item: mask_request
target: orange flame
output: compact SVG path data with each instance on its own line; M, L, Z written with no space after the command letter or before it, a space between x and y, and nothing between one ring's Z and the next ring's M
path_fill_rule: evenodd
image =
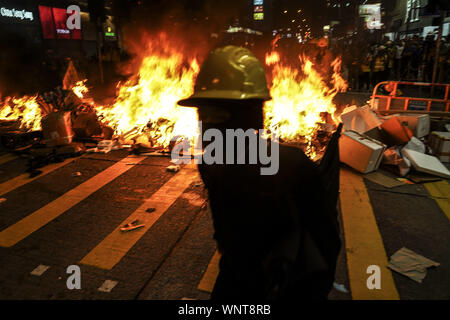
M272 72L272 85L270 91L272 100L265 103L264 111L265 115L264 125L269 132L276 133L283 141L302 141L306 143L306 154L311 158L316 158L317 151L312 143L320 124L326 122L323 116L325 112L333 116L337 108L332 101L337 92L345 90L347 87L345 80L339 75L340 69L341 61L338 57L332 64L334 72L331 81L332 87L330 88L320 74L314 69L311 60L306 57L300 57L301 69L286 65L280 62L280 57L277 52L273 51L266 55L266 64L269 66L273 65Z
M37 101L37 96L25 96L21 98L7 97L3 103L3 106L0 106L0 120L4 120L11 121L16 120L20 121L20 128L29 131L41 130L41 125L42 111Z
M196 59L192 59L187 67L183 54L176 49L161 41L159 46L150 45L149 52L143 60L137 75L118 88L119 92L116 101L112 107L98 107L96 110L102 121L112 127L117 135L128 136L145 135L153 146L167 147L172 137L179 135L192 139L198 132L198 117L195 109L179 107L177 101L192 94L196 76L200 70Z

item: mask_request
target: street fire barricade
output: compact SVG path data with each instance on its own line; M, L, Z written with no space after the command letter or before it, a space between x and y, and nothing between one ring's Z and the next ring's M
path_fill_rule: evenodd
M429 83L415 82L389 81L385 81L379 83L374 87L370 102L371 108L381 114L404 113L415 113L435 115L448 117L450 114L450 102L449 98L450 84ZM414 91L419 90L419 94L425 88L430 89L430 97L421 97L407 96ZM433 98L434 93L438 93L438 91L443 93L443 98Z

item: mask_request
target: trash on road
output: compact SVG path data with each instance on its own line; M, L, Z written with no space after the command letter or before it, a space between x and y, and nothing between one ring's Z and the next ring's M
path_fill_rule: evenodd
M180 166L176 165L171 165L166 168L168 170L166 171L173 172L178 172L180 170Z
M404 182L399 181L384 174L380 172L373 172L368 174L364 175L364 178L383 186L387 188L392 188L404 185Z
M430 116L427 114L404 114L402 115L397 115L398 118L401 124L409 128L417 138L422 138L426 136L430 133Z
M151 213L157 210L155 209L157 208L152 208L154 207L146 209L147 214L148 213Z
M45 265L40 265L34 269L30 274L36 276L40 276L46 272L50 267Z
M355 131L350 130L342 133L339 143L340 161L348 165L361 173L368 173L377 170L381 162L386 145L363 134Z
M345 287L343 284L339 284L335 282L334 281L333 286L337 291L345 293L349 293L349 292Z
M42 118L41 123L45 144L49 147L70 144L72 141L74 135L72 130L71 121L71 112L53 112Z
M344 125L344 128L346 131L351 130L361 133L363 133L381 125L381 122L374 112L370 108L367 104L364 107L356 108L348 112L341 114L341 118Z
M450 132L438 132L434 131L430 134L429 139L429 144L433 151L434 155L436 155L439 160L443 162L449 163L450 161Z
M144 227L146 225L139 223L141 222L137 219L130 223L126 224L122 227L121 226L120 231L125 232L134 230L140 228Z
M412 150L404 149L403 151L405 155L411 162L415 170L445 178L450 178L450 173L448 169L439 161L439 159L433 156L420 153Z
M110 280L105 280L101 286L101 287L98 288L98 291L102 292L106 292L107 293L111 292L114 287L118 284L118 281Z
M385 134L388 141L387 142L389 146L396 145L404 144L409 142L413 136L412 131L407 127L402 125L398 117L392 117L387 120L381 124L381 128Z
M73 174L72 172L72 177L77 177L82 175L81 172L74 172Z
M391 256L388 266L391 269L410 278L415 281L421 283L426 275L426 269L432 267L436 267L441 264L426 258L418 254L407 248L403 247Z
M412 150L421 153L425 153L426 151L426 147L424 143L422 141L415 137L412 137L410 141L404 146L402 150L405 149Z

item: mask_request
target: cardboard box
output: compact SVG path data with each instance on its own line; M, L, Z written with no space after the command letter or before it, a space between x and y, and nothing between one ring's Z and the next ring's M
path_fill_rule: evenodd
M348 165L361 173L368 173L377 170L381 162L386 145L363 134L351 130L342 133L339 143L340 161Z
M448 163L450 162L450 132L432 132L429 137L429 145L433 151L434 155L438 157L440 161Z
M397 116L401 124L408 127L413 133L415 137L421 138L428 135L430 132L430 116L427 114L405 114Z
M73 135L71 124L71 112L54 112L41 119L41 124L45 142L48 147L71 144Z
M352 130L358 132L363 133L381 125L381 122L373 111L368 107L370 106L366 105L348 112L341 115L341 119L344 125L344 130Z

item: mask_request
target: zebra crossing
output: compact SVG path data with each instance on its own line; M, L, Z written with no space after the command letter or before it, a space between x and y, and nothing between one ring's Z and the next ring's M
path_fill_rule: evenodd
M123 155L113 160L99 157L99 161L111 161L111 164L56 198L50 200L41 207L26 214L13 223L0 224L0 256L23 248L43 239L50 228L57 237L54 241L40 242L44 248L36 252L49 252L54 260L73 261L93 274L102 274L102 281L114 281L120 284L107 292L120 294L120 285L126 277L121 275L127 264L132 263L145 265L145 259L138 259L138 253L150 246L150 259L155 259L145 274L150 277L164 267L164 260L172 254L183 235L195 220L197 213L182 214L177 206L188 206L192 212L198 212L206 202L205 195L190 190L200 179L195 166L188 165L175 174L166 172L164 160L158 159L157 163L148 157ZM346 267L352 299L385 299L394 300L400 298L391 271L386 267L388 258L362 177L344 168L341 173L340 207L345 239ZM41 175L30 179L26 174L19 173L16 177L0 183L0 195L7 199L10 193L19 192L22 187L33 183L45 176L59 175L69 164L84 159L79 157L45 167ZM218 264L220 257L217 251L207 257L202 257L201 274L193 276L196 291L210 293L218 273ZM106 197L122 193L120 184L128 180L139 182L135 184L149 188L133 189L129 194L143 193L137 198L110 199L111 203L96 203L96 194L104 192ZM448 181L441 181L425 186L448 218ZM382 291L369 290L366 285L367 275L366 271L368 262L382 266ZM67 222L83 208L88 206L87 202L93 203L104 211L112 204L115 211L106 217L92 215L85 213L74 219L80 222L67 229ZM65 245L74 236L81 245L71 245L73 255L65 252L62 258L57 248L60 243ZM121 232L120 227L135 220L142 222L145 226L132 232ZM1 155L0 166L11 161L19 161L15 156ZM165 222L175 226L176 232L165 234ZM155 170L147 175L139 167L144 165ZM136 279L145 275L143 270L133 275ZM152 184L143 182L141 176L153 180ZM129 207L126 211L119 208L125 201ZM142 287L149 283L144 279L138 283ZM180 299L186 296L172 296L171 299ZM93 238L83 242L87 234ZM133 297L146 298L141 293ZM185 225L176 226L180 219ZM86 298L82 294L73 296L80 298ZM93 225L87 222L101 220ZM166 236L171 237L169 241L163 241ZM116 279L107 279L111 276Z

